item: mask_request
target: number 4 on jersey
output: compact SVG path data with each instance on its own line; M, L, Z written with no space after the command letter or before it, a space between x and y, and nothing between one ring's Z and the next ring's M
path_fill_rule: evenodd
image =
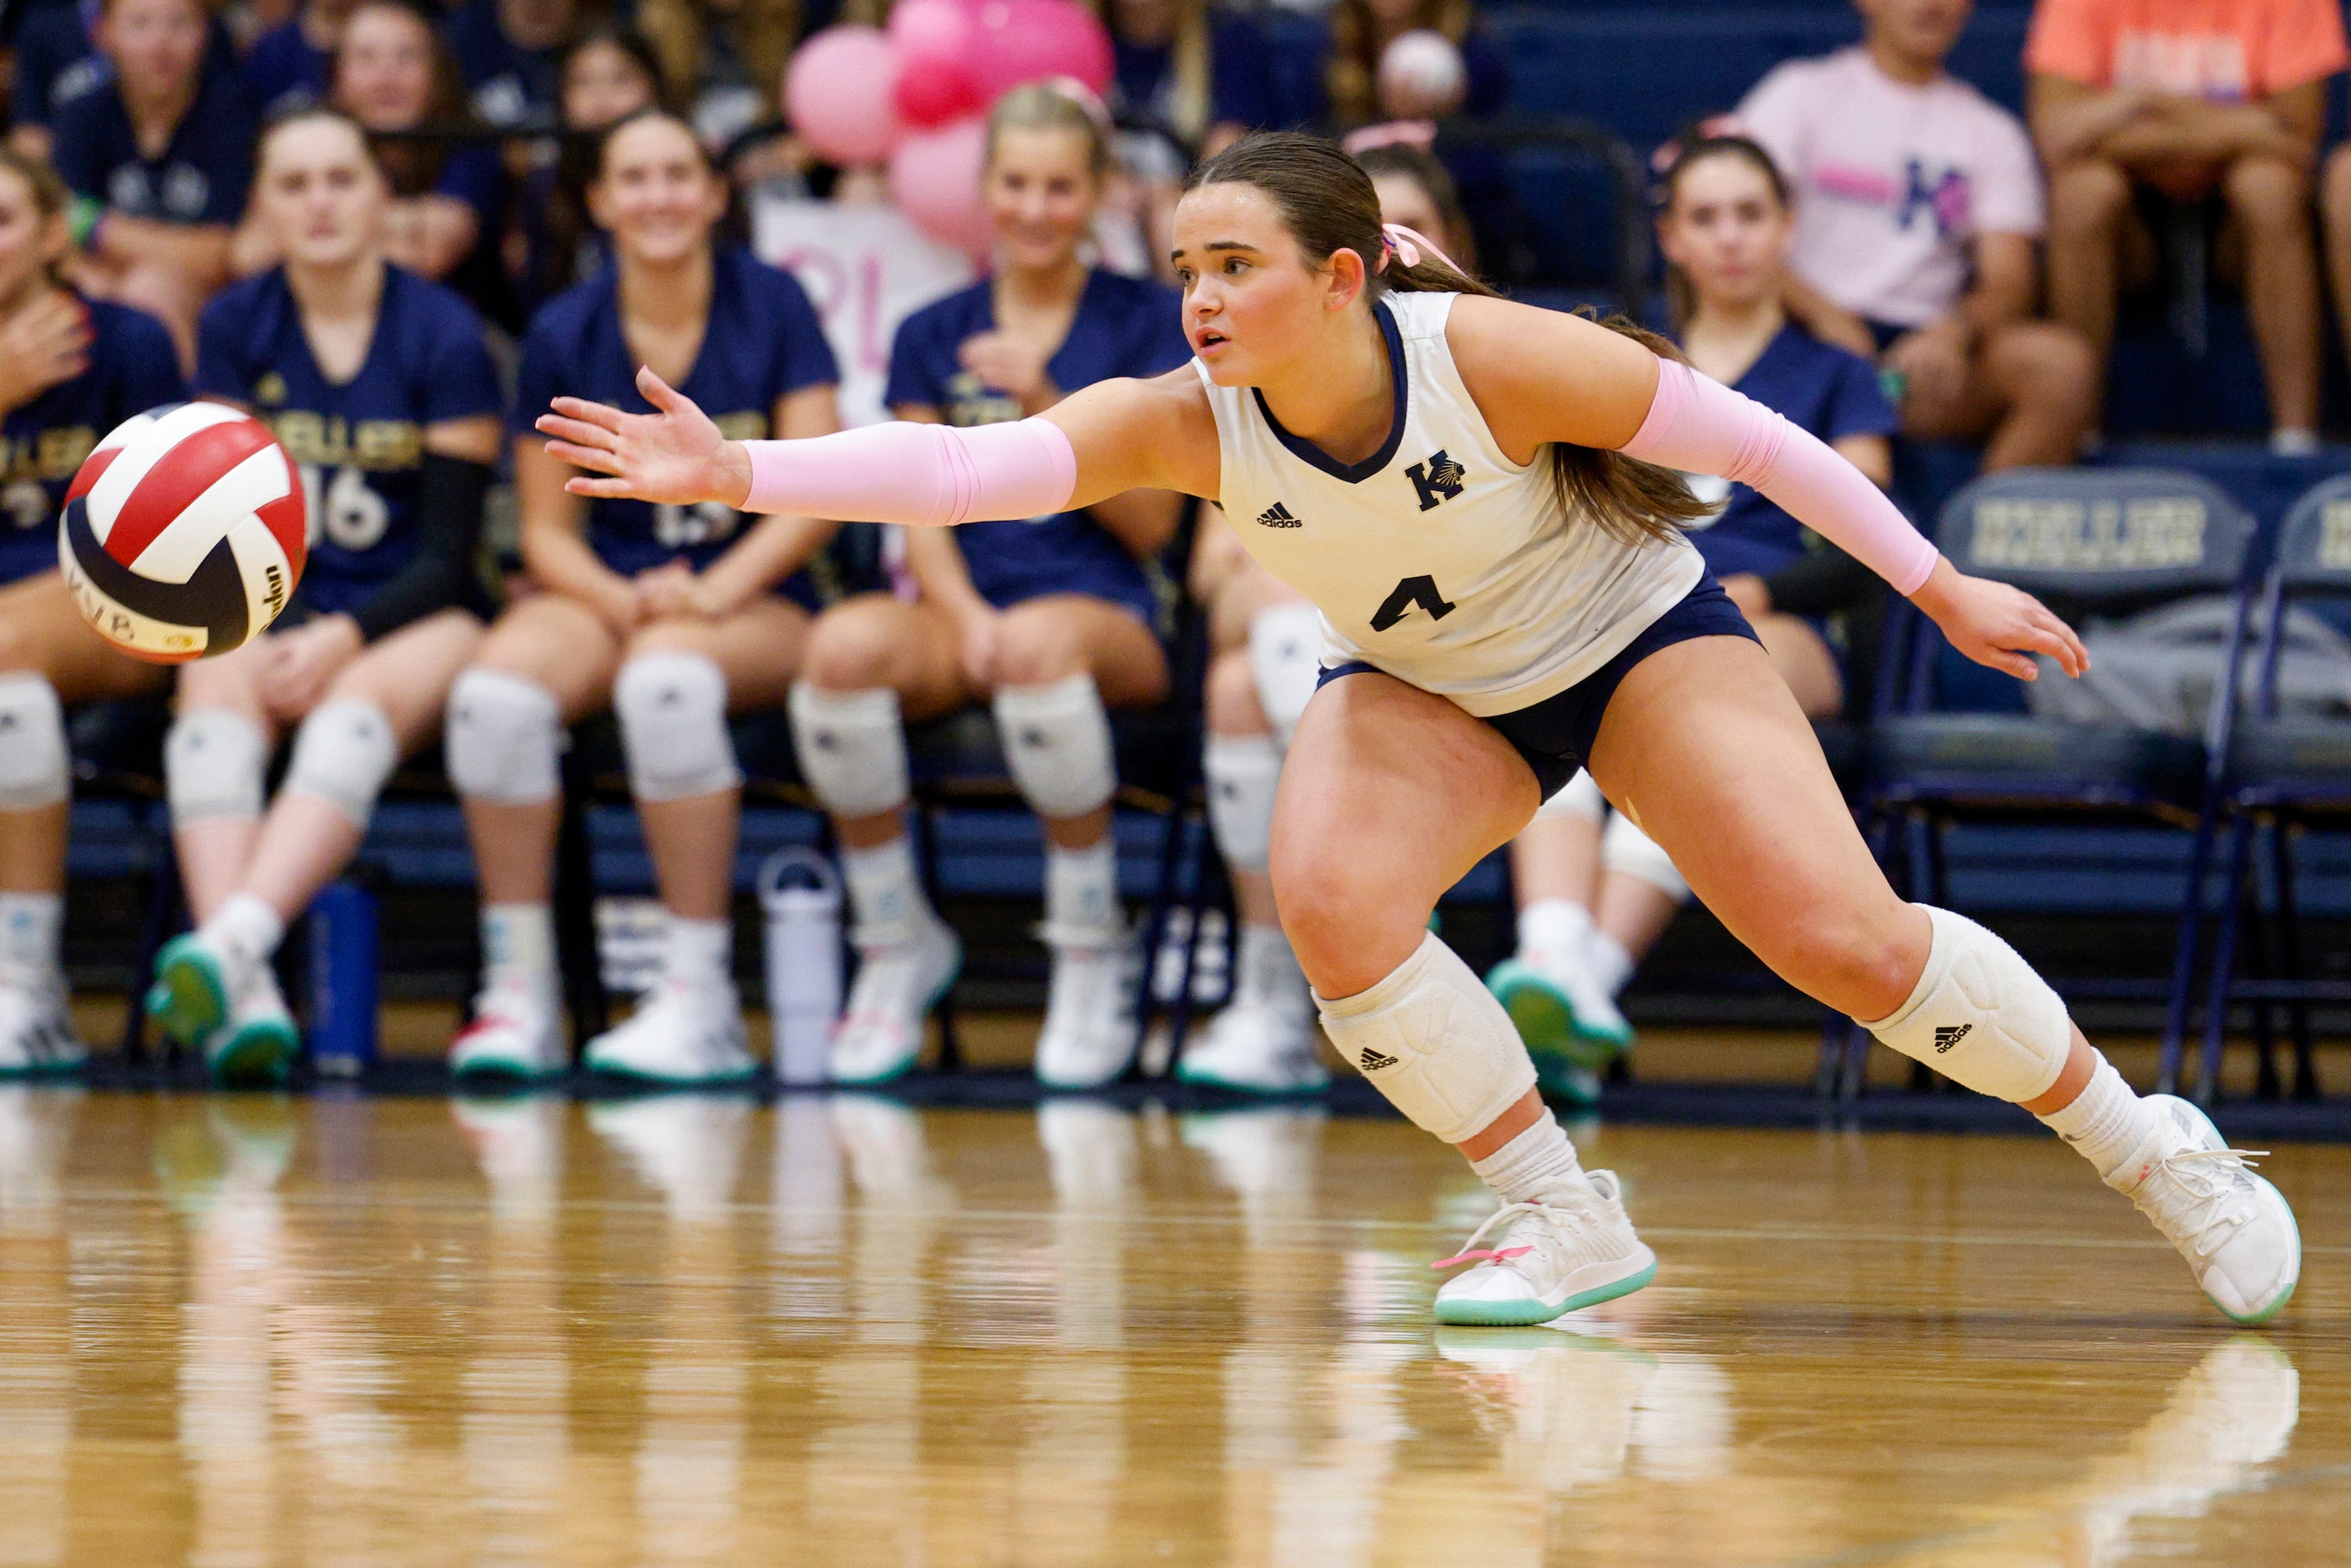
M1441 596L1431 575L1421 575L1405 579L1398 583L1371 620L1370 626L1375 632L1384 632L1395 626L1416 606L1426 611L1432 620L1441 620L1457 607Z

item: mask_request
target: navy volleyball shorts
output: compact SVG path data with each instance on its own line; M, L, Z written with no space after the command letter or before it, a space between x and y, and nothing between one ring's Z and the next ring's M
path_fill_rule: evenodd
M1514 747L1534 773L1542 799L1548 800L1573 778L1588 756L1612 695L1633 667L1652 653L1680 642L1714 635L1736 635L1761 642L1744 616L1709 572L1687 595L1649 625L1619 653L1583 680L1532 706L1484 719ZM1317 686L1349 674L1376 671L1372 664L1353 661L1322 672Z

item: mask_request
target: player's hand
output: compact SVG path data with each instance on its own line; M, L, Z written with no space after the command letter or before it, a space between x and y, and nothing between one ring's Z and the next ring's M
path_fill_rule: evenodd
M1751 625L1771 612L1771 601L1769 589L1761 576L1753 573L1733 573L1719 580L1720 587Z
M323 697L334 675L360 650L364 642L357 623L349 615L334 614L321 617L290 632L271 637L256 679L258 695L272 712L289 720L306 714Z
M1055 404L1062 394L1047 371L1050 353L1001 330L990 330L965 340L956 351L959 363L984 384L1019 399L1024 414L1034 415Z
M749 456L741 443L726 441L708 416L647 368L640 368L635 383L655 413L632 415L611 406L569 397L555 397L550 413L538 416L535 428L549 437L546 451L554 457L601 476L570 478L565 487L572 494L599 498L630 498L685 506L716 500L740 510L749 497Z
M994 684L994 664L1001 613L982 602L973 609L957 615L959 664L967 682L977 690L992 690Z
M2028 681L2037 678L2038 669L2032 653L2049 655L2068 675L2078 676L2089 669L2089 654L2074 631L2032 596L2010 585L1963 575L1946 559L1939 559L1927 584L1911 596L1914 603L1938 624L1956 649L1975 662Z
M58 289L35 304L16 313L0 331L0 410L12 410L29 402L48 389L82 373L88 367L88 350L92 340L86 309L74 296Z
M639 623L674 618L698 618L703 614L695 573L683 561L674 560L637 574L631 581L637 599Z
M1917 399L1934 409L1946 409L1956 403L1965 390L1969 368L1970 349L1967 330L1959 321L1947 318L1907 333L1889 347L1883 357L1883 367L1900 375L1906 386L1905 402Z

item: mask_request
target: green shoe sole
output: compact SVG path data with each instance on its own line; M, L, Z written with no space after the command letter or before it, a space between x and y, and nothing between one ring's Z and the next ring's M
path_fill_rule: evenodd
M1439 1301L1434 1305L1437 1322L1455 1326L1522 1327L1547 1322L1565 1313L1625 1296L1640 1290L1654 1280L1657 1267L1654 1261L1640 1271L1627 1278L1568 1297L1562 1305L1553 1307L1539 1301Z
M299 1043L289 1020L280 1018L266 1018L237 1026L208 1058L208 1070L214 1082L228 1087L266 1088L282 1086L287 1081Z
M1530 1051L1539 1057L1549 1054L1574 1066L1592 1071L1601 1070L1633 1046L1631 1032L1597 1031L1580 1022L1564 991L1518 959L1499 964L1489 976L1488 986L1503 1006Z
M166 1035L184 1045L195 1045L224 1025L228 1009L225 982L216 960L196 945L193 936L182 936L166 945L159 956L155 979L145 998L146 1011Z

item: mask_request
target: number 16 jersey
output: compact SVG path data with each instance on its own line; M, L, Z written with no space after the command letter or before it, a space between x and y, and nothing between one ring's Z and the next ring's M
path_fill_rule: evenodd
M1501 453L1458 371L1444 332L1455 294L1404 293L1385 295L1373 310L1386 340L1395 410L1386 442L1362 463L1343 465L1280 425L1254 388L1218 388L1194 361L1209 395L1220 444L1222 507L1250 553L1274 575L1306 595L1323 614L1326 666L1359 661L1488 718L1542 703L1597 671L1703 579L1698 552L1681 538L1624 543L1562 505L1546 453L1522 466Z

